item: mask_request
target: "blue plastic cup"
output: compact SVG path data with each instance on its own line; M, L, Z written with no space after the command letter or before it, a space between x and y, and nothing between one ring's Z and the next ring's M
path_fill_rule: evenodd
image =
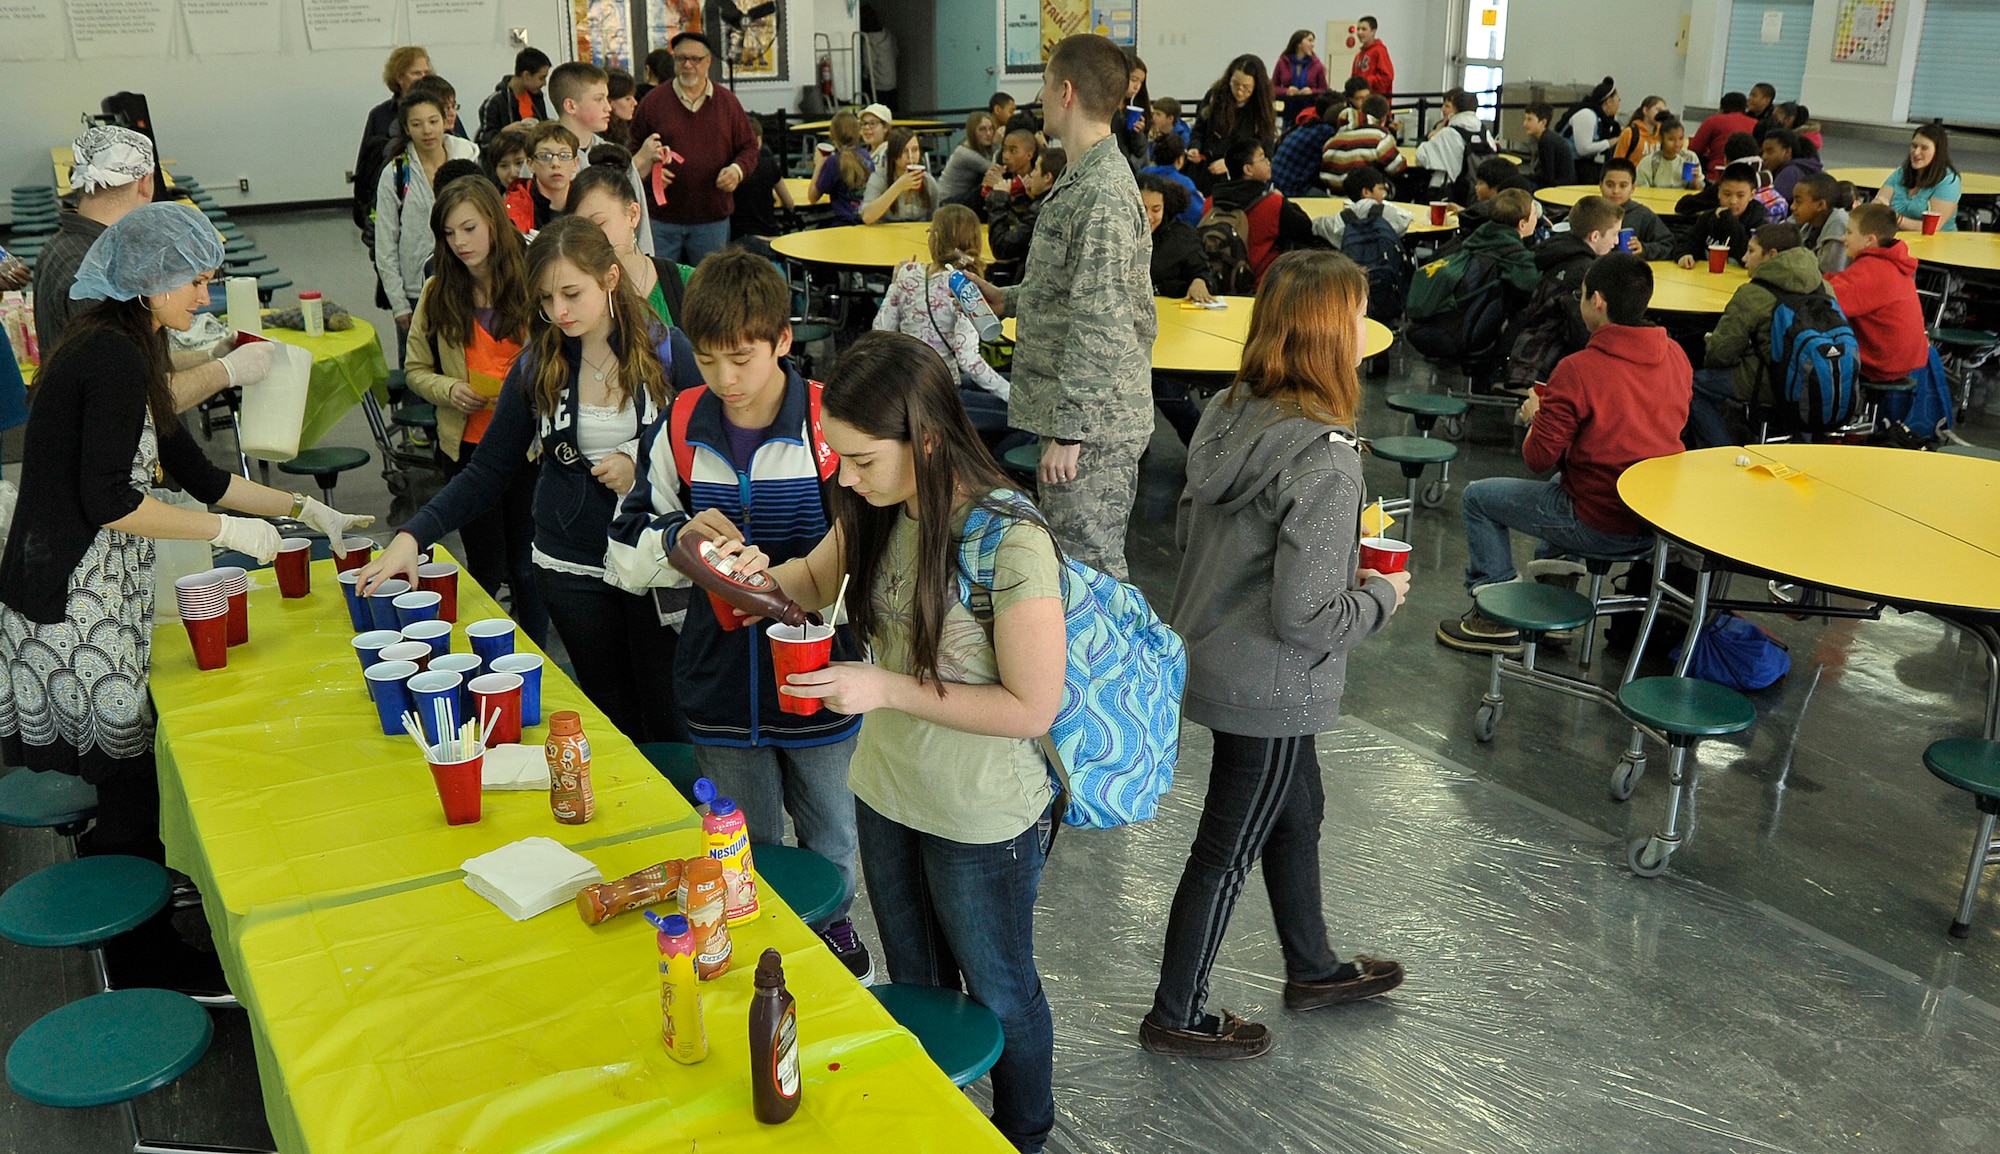
M497 659L490 664L493 672L517 674L522 680L521 705L521 725L524 729L541 725L541 690L544 659L536 654L514 653Z
M374 628L372 615L367 604L357 593L358 569L337 574L337 580L341 587L352 626L357 633L368 631Z
M407 682L419 672L415 662L384 660L369 667L365 674L371 688L384 736L401 737L406 731L401 715L414 708Z
M1621 228L1618 235L1618 247L1621 252L1638 252L1638 247L1635 242L1636 234L1635 230L1630 228Z
M451 627L449 623L437 620L415 622L401 630L403 640L424 643L430 650L433 658L449 653L451 641Z
M433 657L428 668L433 672L449 672L459 675L462 680L459 699L459 718L471 718L469 690L463 687L483 671L483 663L475 653L445 653Z
M380 660L380 651L390 645L399 643L402 639L398 632L391 630L374 630L361 633L354 637L351 642L358 655L365 678L367 670ZM369 693L373 696L372 684L369 684Z
M493 660L514 653L515 635L515 624L507 618L493 618L472 622L465 627L472 652L480 657L484 666L490 669Z
M1693 180L1696 174L1698 162L1694 159L1690 158L1683 162L1682 171L1682 179L1684 183Z
M374 629L400 630L401 624L397 617L393 599L410 591L409 583L400 579L390 579L383 582L366 598Z
M433 591L416 590L404 593L394 598L392 603L398 620L399 628L406 628L421 621L433 621L439 618L442 595Z
M460 698L463 681L459 674L433 670L411 676L406 685L428 746L440 745L450 734L455 734L462 716ZM440 703L446 715L447 730L440 730L438 726Z

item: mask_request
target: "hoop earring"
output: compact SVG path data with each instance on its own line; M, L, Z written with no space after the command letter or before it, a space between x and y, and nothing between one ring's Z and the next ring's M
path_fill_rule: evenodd
M552 327L556 327L556 323L548 315L544 307L538 306L537 314L545 323Z
M615 304L615 292L607 296L607 306L611 320L614 326L617 324L617 318Z

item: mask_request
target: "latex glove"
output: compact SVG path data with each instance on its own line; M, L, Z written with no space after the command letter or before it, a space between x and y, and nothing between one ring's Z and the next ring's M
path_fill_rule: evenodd
M368 527L376 519L371 515L350 515L344 514L316 499L307 497L298 520L326 535L333 551L337 557L345 557L345 540L348 529Z
M281 538L276 527L265 520L224 515L220 517L220 531L209 543L215 547L233 550L255 558L259 564L267 564L274 560L280 548Z
M271 366L274 355L268 341L251 341L239 345L231 352L220 359L228 374L232 388L254 385L265 379Z

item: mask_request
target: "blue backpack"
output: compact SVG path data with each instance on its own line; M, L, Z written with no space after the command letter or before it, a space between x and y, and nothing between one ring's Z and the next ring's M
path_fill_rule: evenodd
M1343 210L1340 252L1366 271L1369 285L1367 315L1379 321L1389 321L1402 316L1408 286L1409 264L1400 238L1385 219L1380 206L1376 205L1367 214L1357 213L1355 205Z
M1783 678L1792 667L1789 652L1767 631L1736 614L1724 613L1715 617L1698 634L1688 670L1689 676L1746 692L1764 689ZM1677 663L1680 652L1678 646L1671 656Z
M1880 407L1884 420L1902 423L1916 437L1927 442L1936 440L1953 427L1955 403L1950 383L1937 349L1929 349L1927 365L1912 374L1917 384L1915 389L1888 394Z
M1180 730L1181 702L1187 667L1184 643L1152 610L1138 589L1065 557L1062 579L1068 652L1062 705L1043 744L1059 789L1068 798L1062 821L1075 827L1108 828L1153 818L1160 798L1171 788ZM967 517L960 549L959 599L974 613L975 588L992 590L998 548L1007 529L1020 520L1040 521L1032 504L1020 493L1002 492L998 498L1021 513L1015 517L976 505Z
M1771 321L1770 367L1778 376L1778 396L1786 405L1786 425L1807 433L1827 433L1841 428L1854 413L1860 364L1858 340L1834 297L1823 288L1802 294L1773 291L1777 301Z

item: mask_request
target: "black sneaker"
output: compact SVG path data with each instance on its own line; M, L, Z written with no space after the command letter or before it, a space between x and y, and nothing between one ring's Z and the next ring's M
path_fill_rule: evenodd
M1477 609L1473 608L1467 611L1462 617L1441 622L1435 635L1439 643L1461 652L1517 654L1521 652L1522 645L1518 631L1484 617Z
M1261 1056L1272 1048L1274 1040L1265 1026L1245 1021L1226 1011L1218 1018L1211 1014L1199 1027L1191 1029L1171 1029L1157 1025L1149 1018L1142 1020L1139 1035L1141 1047L1154 1054L1226 1061L1245 1060Z
M844 918L826 927L819 935L833 953L864 986L873 984L875 977L875 969L870 953L860 940L850 919Z

